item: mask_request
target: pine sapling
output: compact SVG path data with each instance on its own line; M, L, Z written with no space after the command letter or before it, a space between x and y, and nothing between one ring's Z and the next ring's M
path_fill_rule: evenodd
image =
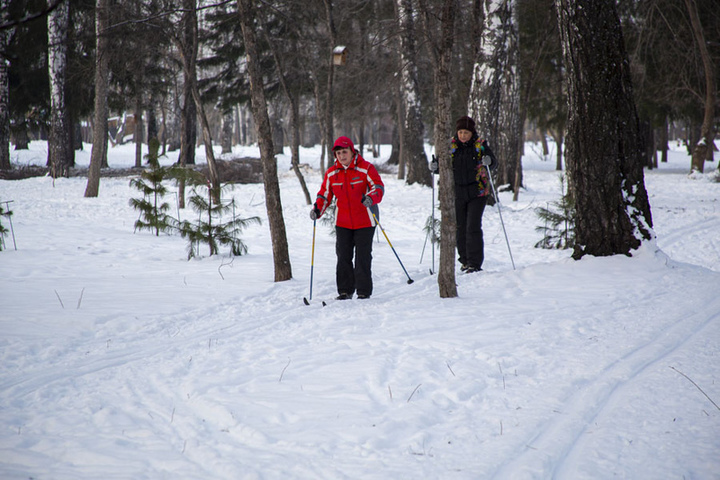
M210 256L218 254L221 245L230 247L232 255L239 256L247 252L247 247L239 236L240 231L253 223L260 224L260 218L256 216L243 219L236 216L236 204L234 198L230 201L225 203L217 203L212 200L221 195L213 195L213 189L208 182L206 185L194 185L189 201L193 210L198 213L198 220L194 222L184 221L180 223L179 229L182 237L188 239L188 260L196 256L200 244L208 244ZM232 219L224 222L222 217L232 214Z
M178 174L177 167L162 167L159 163L159 141L154 138L149 141L149 152L146 157L149 167L141 173L141 177L132 179L130 185L140 191L144 197L130 199L129 204L141 213L134 225L135 230L149 230L159 237L159 232L170 232L177 227L177 220L166 213L171 207L163 199L169 191L162 181L172 178L176 178Z
M9 232L9 231L2 223L0 220L0 252L5 248L5 238ZM0 203L0 217L6 217L10 218L13 212L7 208L7 203L4 208Z
M565 193L565 180L564 176L560 175L561 188L562 194L560 200L552 202L546 207L539 207L535 209L537 216L544 221L544 225L536 227L536 231L543 233L543 238L535 244L535 248L558 249L574 248L575 207L574 200L569 192Z

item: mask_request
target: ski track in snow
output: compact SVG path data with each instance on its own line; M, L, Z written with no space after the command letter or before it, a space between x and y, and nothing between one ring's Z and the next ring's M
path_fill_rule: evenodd
M720 299L717 299L690 316L682 315L670 321L670 326L658 332L650 342L638 347L604 368L601 373L564 401L557 415L541 425L534 436L528 440L523 452L492 474L490 478L527 479L572 479L577 478L576 466L579 462L578 456L588 452L582 439L596 423L596 419L602 415L615 396L622 396L624 390L646 370L662 362L671 354L708 330L708 326L720 316Z

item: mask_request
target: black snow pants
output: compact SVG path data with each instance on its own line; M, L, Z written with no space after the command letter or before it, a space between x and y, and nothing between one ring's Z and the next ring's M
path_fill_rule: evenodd
M347 294L352 296L355 291L360 295L371 296L373 287L371 268L372 262L372 244L375 227L371 227L356 229L350 229L336 226L336 253L337 257L336 278L337 290L339 294ZM353 253L356 260L353 266Z

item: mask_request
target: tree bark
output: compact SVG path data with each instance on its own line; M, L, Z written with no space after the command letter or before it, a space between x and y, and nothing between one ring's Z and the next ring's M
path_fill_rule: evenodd
M229 110L223 113L222 120L221 152L223 154L228 154L232 152L233 138L232 139L233 129L233 125L234 121L233 116L233 110Z
M334 135L334 100L333 96L334 74L333 50L336 46L337 39L337 35L334 22L333 8L333 4L332 0L324 0L326 15L326 22L330 43L330 51L326 58L328 58L328 65L327 80L325 96L324 123L326 140L326 147L328 163L328 168L333 160L332 148L335 140ZM321 168L324 174L325 168L321 159Z
M97 197L99 193L100 174L101 166L107 163L108 123L108 114L109 50L107 32L109 11L108 0L96 0L95 14L96 46L95 73L95 90L93 128L93 141L90 164L88 174L88 180L84 197Z
M424 22L424 31L429 37L434 65L433 71L435 104L434 131L433 135L435 151L439 164L439 181L438 196L441 214L440 251L438 278L439 297L444 298L453 298L458 296L455 274L456 228L454 184L453 170L449 153L449 132L453 131L450 100L451 96L450 73L453 60L451 54L454 41L455 5L453 0L443 0L438 33L433 38L432 14L426 0L419 0Z
M643 177L644 151L630 78L629 64L615 2L591 0L556 0L567 80L568 102L568 124L566 142L566 160L570 190L576 205L576 241L573 258L578 259L585 255L604 256L619 254L628 254L653 236L651 212Z
M6 55L10 29L0 30L0 170L11 170L9 147L10 147L10 125L9 102L9 67ZM10 0L0 0L0 23L6 23L9 18L9 6Z
M520 168L522 127L521 123L519 95L520 90L517 64L518 52L518 36L516 22L514 17L515 5L514 0L493 0L484 3L485 9L485 25L477 59L474 68L467 108L469 115L476 120L478 133L481 138L487 139L500 162L497 172L497 185L508 184L513 186L522 179L522 174L516 170Z
M271 128L267 108L267 104L257 50L255 32L253 4L252 0L238 0L238 8L246 51L247 69L250 81L252 111L258 131L258 138L261 155L266 201L266 205L273 249L275 282L288 280L292 278L292 270L289 255L277 173L277 166L274 154Z
M701 130L701 138L695 145L692 152L692 171L703 172L705 159L712 158L712 148L715 135L713 124L715 117L715 105L717 96L714 72L714 66L705 41L702 27L694 0L685 0L685 4L689 13L692 27L693 35L699 49L703 64L705 79L705 96L704 115Z

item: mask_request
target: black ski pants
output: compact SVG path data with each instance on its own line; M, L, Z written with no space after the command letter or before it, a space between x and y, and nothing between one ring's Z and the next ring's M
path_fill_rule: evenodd
M468 198L456 198L455 204L456 210L456 221L457 225L456 236L456 244L460 263L466 266L480 269L484 260L484 244L482 226L482 217L487 201L486 196Z
M337 257L336 276L337 289L338 293L352 295L356 290L359 295L371 296L373 287L371 268L372 262L372 244L375 227L371 227L356 229L350 229L336 226L336 253ZM353 256L356 258L353 266Z

